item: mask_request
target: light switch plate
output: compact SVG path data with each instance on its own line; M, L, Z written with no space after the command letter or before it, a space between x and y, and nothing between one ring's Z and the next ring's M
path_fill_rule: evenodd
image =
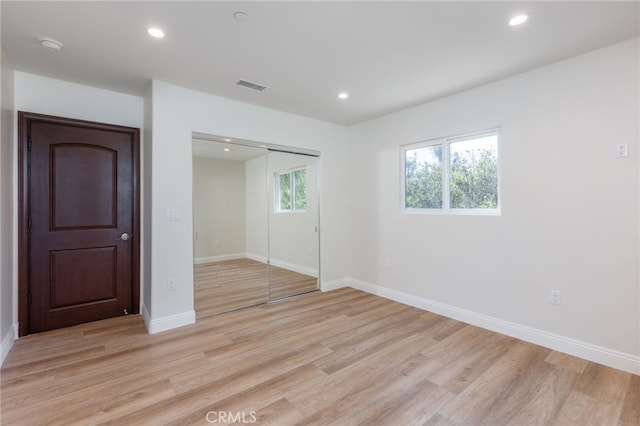
M170 208L168 210L167 208L166 215L167 221L178 221L180 217L180 214L178 209Z

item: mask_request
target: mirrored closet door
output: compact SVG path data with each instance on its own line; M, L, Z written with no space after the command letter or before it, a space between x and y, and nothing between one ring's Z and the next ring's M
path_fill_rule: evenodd
M268 245L267 188L266 177L267 149L193 139L193 216L194 232L193 239L194 261L194 305L197 318L205 317L269 301L269 284L267 258Z
M193 145L194 303L197 319L259 304L286 297L317 290L319 270L318 207L318 157L269 150L261 147L194 138Z
M313 291L318 288L319 247L318 234L318 202L317 157L286 152L270 151L268 157L270 198L269 196L269 291L271 300Z

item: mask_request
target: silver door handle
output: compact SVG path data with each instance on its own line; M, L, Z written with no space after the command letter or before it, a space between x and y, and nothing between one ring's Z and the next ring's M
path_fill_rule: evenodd
M118 238L116 238L116 240L120 240L127 241L129 238L130 237L128 233L124 232L126 233L124 233Z

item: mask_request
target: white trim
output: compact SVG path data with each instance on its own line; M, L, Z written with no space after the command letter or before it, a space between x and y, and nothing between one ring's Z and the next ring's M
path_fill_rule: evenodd
M333 280L331 281L321 282L320 289L323 292L333 291L334 290L347 287L350 287L350 279L346 278L342 278L342 279Z
M201 264L214 262L226 260L230 260L241 259L246 257L246 253L234 253L230 254L220 255L214 256L194 258L193 264Z
M157 333L192 324L194 324L196 320L195 311L191 310L183 313L171 315L165 317L147 320L145 318L145 322L149 334L153 334ZM148 311L144 308L143 315L148 315Z
M318 278L318 270L316 269L294 264L280 260L274 259L270 259L269 264L273 266L285 269L302 274Z
M408 305L432 312L476 326L483 328L581 358L638 375L640 375L640 356L626 353L530 327L507 321L417 296L380 286L353 279L348 278L340 281L345 281L350 287L373 294Z
M0 343L0 366L3 364L11 349L17 337L16 337L18 333L18 329L17 324L14 324L9 330L4 337Z
M275 144L263 141L258 141L242 139L238 139L235 135L214 135L206 133L194 132L192 134L192 138L237 145L247 146L261 148L265 149L267 151L274 151L313 156L318 157L321 155L321 151L311 149ZM234 139L229 143L227 139Z
M268 258L265 256L263 256L251 253L245 253L245 257L252 260L262 263L267 264L268 262Z
M149 332L150 326L151 316L146 306L143 302L142 304L141 309L142 316L146 327Z

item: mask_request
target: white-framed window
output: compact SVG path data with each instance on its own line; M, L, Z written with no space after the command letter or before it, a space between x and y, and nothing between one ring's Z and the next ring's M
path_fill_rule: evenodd
M409 144L401 147L401 177L402 209L407 212L420 212L462 214L482 214L493 215L500 214L500 182L499 145L500 129L493 129L482 132Z
M306 168L297 168L292 170L275 174L275 192L276 198L275 202L276 212L302 212L306 210L307 204L307 179Z

